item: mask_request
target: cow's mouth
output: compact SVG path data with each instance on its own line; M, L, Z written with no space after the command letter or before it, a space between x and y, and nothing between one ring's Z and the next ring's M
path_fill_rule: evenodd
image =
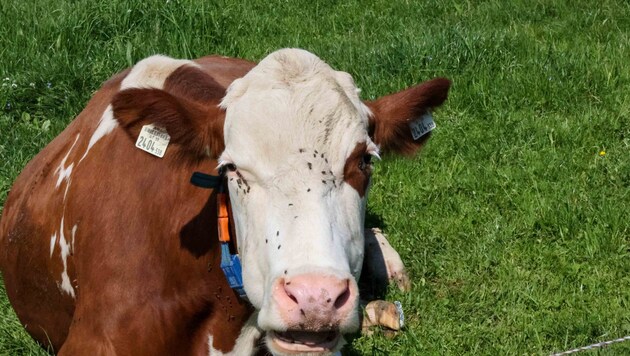
M276 348L288 353L298 353L311 352L315 353L330 352L334 350L338 346L341 336L339 331L310 332L304 331L292 331L290 330L285 332L273 331L268 332L268 342L273 343Z

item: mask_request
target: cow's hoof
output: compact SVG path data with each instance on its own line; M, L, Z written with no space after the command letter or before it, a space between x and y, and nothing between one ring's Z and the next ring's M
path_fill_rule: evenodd
M408 275L403 266L403 268L397 271L394 271L390 277L389 275L389 280L395 282L399 289L404 292L407 292L411 290L411 283L410 279Z
M400 302L393 303L381 300L371 301L365 308L362 326L362 333L368 335L372 334L370 328L374 326L382 326L395 331L400 330L404 325L404 316Z

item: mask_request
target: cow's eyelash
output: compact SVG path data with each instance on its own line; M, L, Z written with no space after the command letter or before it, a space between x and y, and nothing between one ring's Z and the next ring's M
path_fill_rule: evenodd
M381 158L379 152L379 147L370 140L367 146L366 153L379 160L381 160Z
M375 158L380 161L381 159L380 155L379 154L378 150L372 150L374 151L370 151L366 152L366 154L372 156L374 158Z

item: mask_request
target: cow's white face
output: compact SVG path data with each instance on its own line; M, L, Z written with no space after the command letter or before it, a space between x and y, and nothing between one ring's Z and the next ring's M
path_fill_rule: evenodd
M243 78L233 82L221 105L226 110L225 129L225 150L220 158L220 164L227 169L228 182L243 270L244 284L249 300L259 310L258 325L267 332L267 345L276 354L335 351L343 344L340 334L356 330L359 324L357 280L361 272L364 244L363 234L366 193L371 169L370 156L378 156L378 149L368 135L368 109L358 98L358 91L348 73L335 71L314 55L302 50L286 49L271 54Z
M407 155L415 153L429 138L427 114L446 100L451 81L444 78L436 78L364 104L359 100L357 88L348 74L335 71L315 56L302 50L286 49L271 54L244 77L233 82L219 107L216 106L224 88L199 64L152 56L135 66L128 77L150 87L126 86L112 100L111 113L134 140L143 126L150 123L165 129L170 135L169 161L187 163L215 157L216 152L224 151L219 157L221 165L227 172L247 296L258 311L258 327L266 330L268 348L275 354L326 354L339 349L343 341L340 335L358 329L358 293L356 280L360 275L364 251L363 222L366 196L370 178L370 157L378 155L377 143L383 151ZM105 120L107 131L112 127Z

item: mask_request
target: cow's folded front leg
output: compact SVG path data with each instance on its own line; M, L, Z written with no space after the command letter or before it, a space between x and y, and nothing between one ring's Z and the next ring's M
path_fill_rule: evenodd
M385 236L379 228L367 228L365 231L365 252L363 272L361 280L362 291L368 299L381 296L385 291L390 282L394 282L401 291L409 291L411 287L410 279L406 272L404 265L397 251L390 245Z
M360 281L362 305L364 305L364 309L362 325L362 333L369 336L372 332L372 327L377 326L385 327L390 333L402 329L404 319L402 307L398 302L394 303L378 299L383 297L389 284L394 282L401 291L409 291L411 287L410 280L405 270L404 264L396 250L390 245L385 236L379 228L366 228L365 233L365 250L363 270Z

